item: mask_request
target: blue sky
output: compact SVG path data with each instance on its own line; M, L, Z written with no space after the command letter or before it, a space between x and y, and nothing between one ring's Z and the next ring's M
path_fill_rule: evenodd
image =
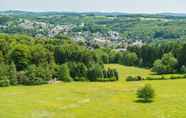
M186 0L0 0L0 10L17 10L36 11L66 11L85 12L93 11L112 12L120 12L139 13L148 13L167 12L173 12L186 13Z

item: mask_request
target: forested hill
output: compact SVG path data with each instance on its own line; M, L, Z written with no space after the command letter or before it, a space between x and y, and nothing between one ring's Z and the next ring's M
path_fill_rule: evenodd
M64 34L71 37L73 40L90 41L100 40L103 42L106 40L110 41L113 44L118 44L122 41L127 41L127 42L140 40L144 42L149 42L159 40L182 40L186 39L186 29L185 31L186 23L186 16L183 14L173 14L169 13L155 14L138 14L116 13L101 13L97 12L89 13L83 13L63 12L65 13L57 12L34 12L12 11L5 11L0 13L0 32L3 33L15 34L16 33L27 34L36 37L54 37L60 34Z

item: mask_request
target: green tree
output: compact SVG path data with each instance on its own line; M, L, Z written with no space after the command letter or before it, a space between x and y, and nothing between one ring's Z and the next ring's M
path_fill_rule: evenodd
M120 60L122 60L122 64L129 66L136 66L138 63L138 57L136 53L132 52L124 52L123 55L122 59Z
M179 67L180 66L185 65L186 67L186 60L185 62L186 58L186 53L185 55L186 49L186 44L184 44L180 50L179 50L177 54L178 56Z
M32 45L31 52L31 59L32 63L37 65L41 64L48 63L49 56L48 58L49 54L49 53L47 49L46 49L41 45L34 45L33 47Z
M46 77L45 74L46 76L46 71L43 70L45 70L44 66L43 68L35 66L36 65L30 65L27 69L25 75L27 76L23 78L25 79L21 81L23 82L22 83L26 85L36 85L45 84L49 81L48 80L47 78L49 77L45 78Z
M146 45L142 47L140 52L140 56L142 60L142 66L148 67L152 67L154 60L155 60L159 58L159 56L157 48L149 45Z
M11 57L10 57L13 61L15 64L18 71L22 70L28 67L28 66L30 62L30 50L29 46L21 44L20 45L16 45L16 46L11 53Z
M12 62L9 67L9 76L10 84L13 85L17 85L18 83L17 78L16 67L14 63Z
M0 64L0 87L5 87L10 85L9 76L8 69L8 65L2 64Z
M154 62L152 70L158 73L159 74L160 74L175 73L176 71L176 67L178 62L176 58L170 53L166 54L164 54L162 58L160 59L162 60L157 60Z
M138 88L136 95L137 93L137 98L138 98L144 102L148 102L154 98L155 94L154 90L151 86L150 84L146 84L145 86L139 89Z
M59 76L58 74L59 78L59 80L61 80L65 82L69 82L73 81L73 80L70 75L70 71L68 65L66 64L62 64L64 65L61 65L59 69L59 74L58 72Z
M117 70L116 69L112 70L114 71L114 77L117 79L115 80L119 80L119 75Z

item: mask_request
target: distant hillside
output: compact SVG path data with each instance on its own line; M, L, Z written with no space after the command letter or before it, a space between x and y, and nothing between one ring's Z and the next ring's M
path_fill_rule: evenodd
M30 35L36 37L54 37L60 35L66 35L76 40L96 42L97 41L105 42L110 42L109 46L110 45L116 45L114 44L121 45L122 41L131 43L136 41L149 42L160 40L181 40L186 39L186 29L185 31L186 23L186 14L167 13L153 14L134 14L115 12L109 12L111 13L105 12L39 12L17 11L0 11L0 33L14 34L18 33Z
M171 16L182 17L186 17L186 13L160 13L160 15L167 16Z
M173 13L169 12L161 13L155 14L157 13L152 14L138 13L135 14L135 13L130 14L132 13L122 12L57 12L59 11L40 12L24 11L14 10L11 10L7 11L0 11L0 15L37 15L35 14L40 15L67 15L72 16L87 15L103 16L116 16L129 15L133 16L134 15L143 15L147 16L152 15L170 16L174 16L181 17L179 16L186 17L186 13Z

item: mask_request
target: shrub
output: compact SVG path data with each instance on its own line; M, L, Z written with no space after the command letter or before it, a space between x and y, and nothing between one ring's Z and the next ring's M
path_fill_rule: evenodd
M161 75L160 77L147 77L144 79L149 80L161 80L162 79Z
M144 80L144 78L140 76L128 76L126 80L127 81L139 81Z
M117 81L119 79L115 77L111 77L113 78L108 78L107 82L108 81Z
M137 81L135 77L129 76L128 76L126 80L127 81Z
M23 82L24 85L36 85L47 84L48 82L43 80L43 79L38 77L30 78L32 77L28 77L24 79Z
M173 75L169 77L162 76L156 77L147 77L144 79L149 80L165 80L174 79L178 79L185 78L186 76L182 75Z
M97 78L97 81L103 82L110 81L117 81L117 78L116 77L113 77L109 78Z
M75 76L74 81L86 81L88 80L84 77L76 77Z
M166 76L161 76L160 80L165 80L169 78L164 77Z
M184 76L177 76L179 75L175 76L177 75L174 75L170 76L170 79L177 79L184 78Z
M10 85L10 81L7 79L3 79L5 80L0 80L0 87L6 87Z
M34 66L30 66L25 72L23 71L19 72L17 75L18 83L26 85L35 85L46 84L48 83L48 79L45 79L49 77L45 77L45 76L44 74L48 75L47 74L46 72L45 74L43 70L42 72L43 68L41 71L40 67L37 67L33 65Z
M149 77L146 77L145 80L163 80L170 79L163 76L158 76L152 77L153 76Z
M150 84L146 84L145 86L137 90L137 98L143 101L143 102L147 102L151 100L153 98L154 98L155 93L154 95L154 90L151 86Z

